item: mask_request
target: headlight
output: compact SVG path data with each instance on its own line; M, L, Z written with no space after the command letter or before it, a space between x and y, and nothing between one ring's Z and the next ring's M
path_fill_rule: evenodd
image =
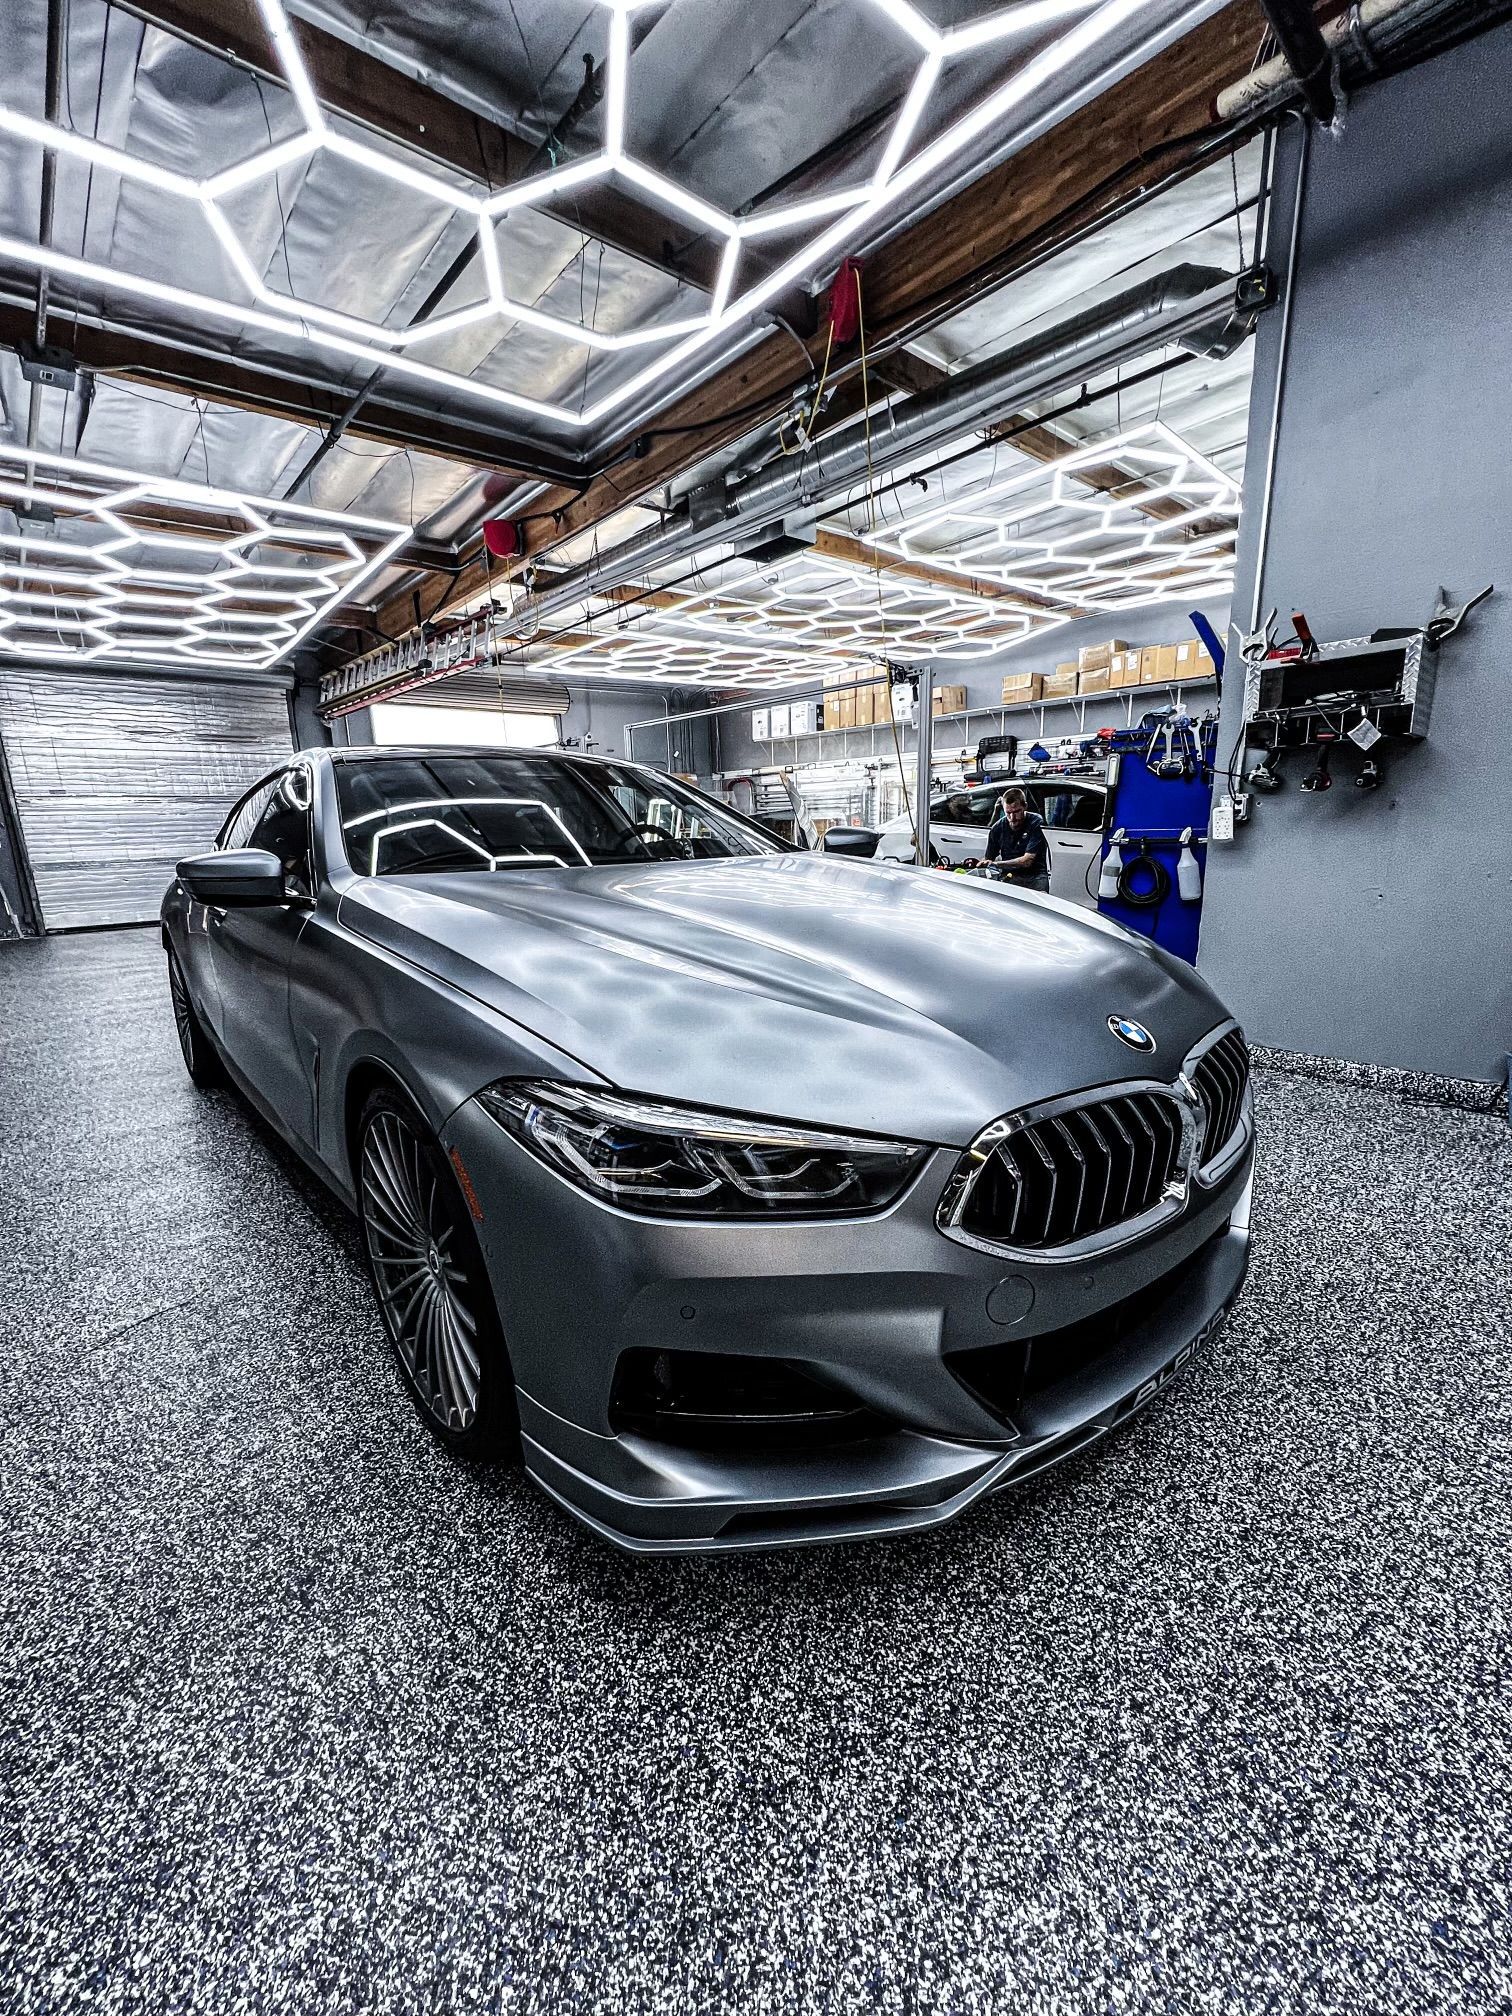
M878 1209L896 1198L929 1152L927 1148L872 1138L841 1136L690 1109L552 1082L502 1081L479 1095L486 1109L527 1148L577 1187L613 1205L636 1212L688 1218L851 1215Z

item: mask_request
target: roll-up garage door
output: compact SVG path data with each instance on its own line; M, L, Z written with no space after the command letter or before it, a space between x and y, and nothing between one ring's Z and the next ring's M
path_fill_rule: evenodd
M288 694L280 687L85 671L0 668L0 730L43 923L48 930L148 921L155 918L178 859L210 846L228 808L241 791L290 753Z
M568 711L572 699L567 687L559 681L541 677L506 676L488 671L462 672L394 696L401 704L490 709L507 712L562 715Z

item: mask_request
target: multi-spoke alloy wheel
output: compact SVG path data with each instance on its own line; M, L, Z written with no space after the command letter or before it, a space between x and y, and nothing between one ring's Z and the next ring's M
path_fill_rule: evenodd
M472 1235L452 1176L434 1142L395 1100L381 1093L369 1102L360 1127L359 1186L362 1223L385 1323L407 1381L431 1422L450 1443L472 1450L492 1441L493 1416L505 1407L494 1318Z
M202 1086L218 1084L222 1077L219 1062L204 1031L190 997L177 957L170 949L168 956L168 977L173 1016L186 1068L195 1083Z

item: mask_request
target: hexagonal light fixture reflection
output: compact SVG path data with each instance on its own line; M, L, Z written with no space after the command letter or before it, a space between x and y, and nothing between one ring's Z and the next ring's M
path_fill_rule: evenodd
M634 156L626 145L630 16L662 0L590 0L606 16L605 129L602 150L494 193L431 172L329 126L280 0L256 0L303 129L213 174L197 178L133 155L86 134L0 106L0 132L92 163L198 207L249 299L234 303L2 235L0 258L186 310L197 316L316 345L438 390L578 429L591 428L663 379L675 379L713 342L793 284L824 269L872 221L1025 105L1050 96L1057 77L1138 16L1160 12L1158 0L1022 0L954 29L938 31L909 0L852 0L857 7L884 18L918 55L912 81L892 117L873 173L861 181L737 218ZM278 290L258 269L226 209L228 198L321 151L336 156L465 218L475 235L486 286L486 299L398 329ZM628 183L655 208L694 225L720 245L716 283L705 310L650 327L603 331L511 298L494 231L511 210L609 179ZM606 351L662 346L645 368L581 411L431 365L409 352L450 330L489 320L534 328L570 347ZM976 104L918 147L914 146L942 76L952 61L1000 47L1006 75ZM774 233L801 240L788 258L744 288L739 283L743 247ZM1026 61L1018 61L1024 39L1058 27L1062 30ZM733 11L747 0L723 0Z
M410 538L410 527L135 472L21 447L0 447L0 524L19 509L15 532L0 532L0 654L52 661L142 663L268 669L387 563ZM31 527L38 509L52 513L52 523Z

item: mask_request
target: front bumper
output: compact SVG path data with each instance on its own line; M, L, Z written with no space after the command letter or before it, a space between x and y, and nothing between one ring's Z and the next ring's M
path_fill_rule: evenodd
M539 1164L473 1101L447 1122L444 1145L464 1162L482 1213L478 1228L518 1382L525 1466L542 1488L604 1536L633 1551L721 1550L878 1536L943 1524L983 1494L1033 1475L1126 1420L1196 1353L1240 1291L1248 1260L1249 1150L1223 1183L1145 1241L1092 1262L1027 1264L960 1246L938 1232L933 1213L958 1151L939 1150L901 1201L877 1217L803 1225L705 1224L639 1220L596 1204ZM612 1428L609 1396L620 1354L634 1347L763 1356L802 1363L870 1411L877 1433L774 1451L689 1446ZM981 1380L978 1367L1032 1361L1034 1375Z

